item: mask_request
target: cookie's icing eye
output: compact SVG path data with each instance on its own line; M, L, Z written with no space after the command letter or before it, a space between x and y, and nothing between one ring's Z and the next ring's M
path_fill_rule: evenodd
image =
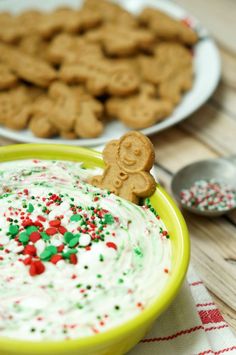
M138 148L137 147L134 151L134 153L136 156L140 156L141 154L141 150Z
M125 149L126 148L130 148L132 145L132 143L130 142L124 142Z

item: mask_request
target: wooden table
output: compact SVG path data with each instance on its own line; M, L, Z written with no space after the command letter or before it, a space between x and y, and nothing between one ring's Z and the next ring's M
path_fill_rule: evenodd
M176 0L176 2L186 8L191 13L200 19L211 32L219 47L222 60L222 78L219 86L211 99L199 110L183 123L153 137L160 169L159 174L161 179L168 189L172 175L180 168L187 164L201 159L212 158L236 153L236 24L235 20L236 10L236 2L228 0L213 0L209 1L201 0ZM207 287L226 320L236 332L236 212L222 218L210 219L184 213L190 231L192 246L192 262L199 275Z
M230 0L213 0L209 1L201 0L176 0L199 18L211 30L218 43L222 57L223 71L221 83L212 98L197 112L184 122L151 138L156 148L156 153L159 164L159 177L168 190L172 174L186 164L202 159L211 158L232 154L236 154L236 35L236 25L235 21L236 3ZM236 331L236 213L220 218L210 219L184 213L190 231L192 246L192 262L199 275L207 287L226 320ZM13 143L8 140L0 138L0 145Z

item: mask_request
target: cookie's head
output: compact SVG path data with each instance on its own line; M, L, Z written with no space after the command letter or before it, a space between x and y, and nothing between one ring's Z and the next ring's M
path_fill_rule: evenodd
M132 173L142 171L149 171L152 167L154 163L154 158L155 156L153 147L150 141L147 137L142 134L138 132L133 131L124 135L119 141L117 153L117 162L119 166L127 172L131 172Z

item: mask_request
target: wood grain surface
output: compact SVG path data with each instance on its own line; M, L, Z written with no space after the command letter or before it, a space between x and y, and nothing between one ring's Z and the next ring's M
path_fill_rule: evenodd
M222 78L219 86L213 96L207 103L188 119L179 125L153 136L152 140L155 146L159 169L159 178L168 191L172 174L185 165L198 160L233 154L236 154L236 23L235 19L236 9L236 2L231 0L213 0L209 1L201 0L177 0L176 2L183 6L196 16L209 28L219 47L222 60ZM208 289L225 318L236 332L236 212L220 218L210 219L184 213L190 231L192 246L192 261L196 270ZM0 144L5 145L13 142L0 137Z

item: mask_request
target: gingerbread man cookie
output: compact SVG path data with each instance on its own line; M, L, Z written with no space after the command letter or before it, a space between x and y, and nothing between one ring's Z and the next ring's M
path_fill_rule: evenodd
M6 64L17 77L22 79L28 82L36 85L42 87L48 87L56 78L56 72L47 62L30 55L26 54L12 46L1 43L0 44L1 61Z
M109 55L122 56L126 56L131 55L137 52L141 49L147 49L153 46L154 40L154 36L149 30L140 28L133 28L122 26L121 28L120 24L107 24L93 31L89 31L85 36L88 41L94 43L100 43L105 52Z
M114 65L112 61L105 58L97 58L94 62L94 57L90 55L79 57L77 63L67 64L62 65L59 74L61 80L69 84L76 84L74 83L84 84L87 90L91 95L96 96L107 94L121 96L127 96L138 90L140 82L136 73L130 68L118 65Z
M149 139L139 132L133 131L127 133L118 140L113 140L107 144L103 152L103 158L106 165L103 175L92 177L89 181L92 185L106 189L125 199L137 204L140 197L144 198L153 194L156 187L156 183L150 172L149 172L153 165L155 156L153 147Z
M152 8L144 8L144 9L139 16L140 23L146 25L156 34L157 38L164 40L175 40L188 45L192 45L196 43L198 39L197 33L194 30L187 26L181 21L177 19L173 18L166 13Z
M71 133L75 133L78 136L84 138L94 138L101 134L103 130L103 124L100 120L103 110L101 103L85 92L85 90L81 87L70 87L61 82L54 82L49 89L49 95L53 102L52 108L50 112L50 121L64 136L68 134L71 138Z
M15 86L17 82L17 77L9 68L6 64L0 63L0 90L7 89L9 89Z
M121 99L116 97L108 99L106 103L106 108L107 114L111 117L116 118L122 122L127 126L133 129L142 129L151 126L157 122L162 120L166 117L172 112L173 106L169 100L165 99L159 99L155 98L156 91L154 86L150 84L143 84L141 88L139 93L130 97Z

